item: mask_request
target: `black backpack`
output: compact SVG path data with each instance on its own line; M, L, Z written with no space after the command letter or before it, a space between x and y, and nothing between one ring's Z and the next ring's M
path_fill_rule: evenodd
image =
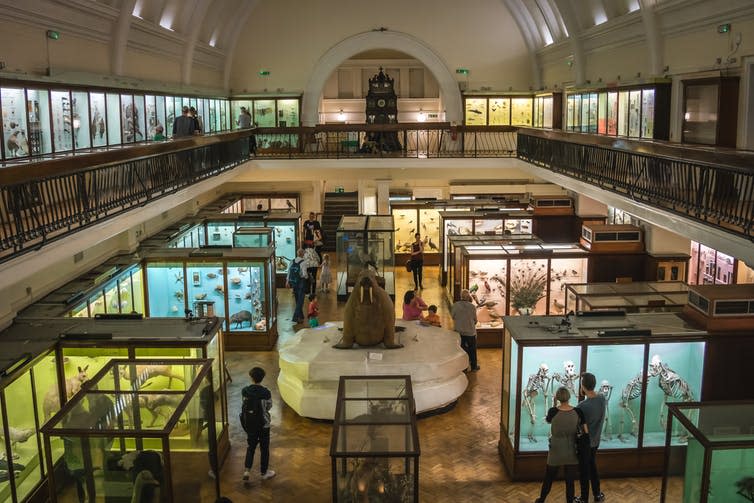
M260 428L265 424L264 413L261 399L254 397L244 397L242 405L241 412L239 417L242 428L247 432L251 430Z

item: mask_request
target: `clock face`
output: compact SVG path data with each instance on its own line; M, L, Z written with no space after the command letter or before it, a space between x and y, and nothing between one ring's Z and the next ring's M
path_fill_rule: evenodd
M387 102L383 99L379 99L377 102L377 106L380 107L384 107L386 103Z

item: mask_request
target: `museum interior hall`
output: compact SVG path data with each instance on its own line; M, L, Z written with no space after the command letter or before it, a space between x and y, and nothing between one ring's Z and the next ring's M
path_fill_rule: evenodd
M0 0L0 502L443 502L506 501L742 503L754 501L754 397L748 372L754 341L754 3L748 0L388 0ZM602 485L582 488L576 476L574 499L560 475L548 495L543 482L548 467L588 458L561 414L545 419L564 391L596 415L589 426ZM269 436L269 464L254 439Z

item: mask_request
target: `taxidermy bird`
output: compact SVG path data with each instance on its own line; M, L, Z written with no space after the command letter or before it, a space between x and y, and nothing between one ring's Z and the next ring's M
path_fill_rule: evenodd
M428 242L428 245L431 250L439 250L437 246L430 238Z
M286 204L289 211L295 211L296 208L290 200L286 199Z

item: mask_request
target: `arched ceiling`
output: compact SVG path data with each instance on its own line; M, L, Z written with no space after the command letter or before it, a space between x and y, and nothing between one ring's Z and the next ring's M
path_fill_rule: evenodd
M171 55L182 62L182 84L192 84L192 68L198 63L223 72L226 88L233 58L244 49L237 46L240 33L248 27L259 5L273 0L29 0L20 3L9 0L0 0L0 4L13 8L28 20L35 19L41 24L52 18L73 27L79 19L79 31L101 40L109 40L111 49L112 74L122 75L124 55L127 47ZM542 56L555 51L567 51L573 59L576 84L583 80L584 54L591 49L589 38L597 32L611 43L621 42L620 27L630 23L637 25L648 44L648 58L653 59L653 71L662 66L656 54L661 54L661 40L655 12L673 10L694 11L698 1L666 0L500 0L516 24L531 57L534 88L539 87ZM87 16L91 12L112 21L112 27L85 25ZM338 23L338 11L334 10L331 17L333 23ZM732 0L728 11L745 0ZM398 11L401 3L394 0L390 3ZM285 14L295 17L296 12ZM269 20L273 24L282 20Z

